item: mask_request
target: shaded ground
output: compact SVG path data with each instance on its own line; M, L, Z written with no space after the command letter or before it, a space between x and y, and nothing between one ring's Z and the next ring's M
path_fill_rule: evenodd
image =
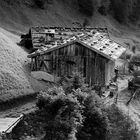
M132 95L131 91L128 90L126 84L123 89L119 92L118 101L117 105L120 109L121 110L127 115L135 122L135 125L138 129L140 133L140 98L136 98L131 101L129 105L126 105L127 101L129 100ZM126 82L122 82L125 80L123 80L119 83L123 83L122 84Z
M131 91L129 91L127 87L128 87L128 78L131 76L124 76L124 77L120 79L119 77L118 82L119 89L118 93L117 104L116 104L119 109L131 119L134 123L135 128L139 129L138 130L139 133L140 131L140 98L136 98L131 101L129 105L126 105L126 104L130 98L132 94ZM114 103L116 96L112 99L109 99L108 101L108 105L112 105ZM139 137L140 139L140 134Z
M8 109L4 111L0 111L0 118L9 117L16 117L21 115L22 114L27 114L35 110L36 108L35 102L36 102L34 99L33 101L27 102L23 104L18 105L18 106Z

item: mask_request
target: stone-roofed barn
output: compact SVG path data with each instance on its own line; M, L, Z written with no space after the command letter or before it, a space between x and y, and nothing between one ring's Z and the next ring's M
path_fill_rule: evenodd
M31 63L32 71L44 71L59 77L65 75L71 75L74 69L77 69L85 78L87 83L90 85L98 84L99 85L107 85L112 78L115 64L115 61L124 53L126 49L109 38L109 36L106 28L62 28L52 27L48 28L44 27L33 27L31 30L32 39L32 43L34 48L39 49L33 53L28 56L32 61Z

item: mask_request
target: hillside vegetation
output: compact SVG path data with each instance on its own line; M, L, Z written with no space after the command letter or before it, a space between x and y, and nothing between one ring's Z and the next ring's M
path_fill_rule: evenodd
M61 140L107 140L138 140L138 130L134 126L134 122L121 112L118 107L114 104L111 106L107 106L104 104L102 99L98 96L98 92L89 88L84 83L85 78L82 78L80 73L74 73L70 79L66 77L57 82L61 85L50 88L45 92L41 92L38 96L36 105L37 109L36 111L24 117L24 118L14 129L12 133L12 138L17 139L21 138L26 139L27 135L29 139L42 136L41 140L56 140L54 139Z
M111 38L125 47L129 48L130 52L135 45L138 50L140 46L140 22L139 18L140 13L139 8L140 4L140 0L68 0L0 0L0 102L36 92L48 87L47 85L32 78L30 72L30 61L27 57L28 53L24 49L17 45L20 41L19 34L27 33L30 27L35 26L60 26L69 27L81 25L95 27L107 27ZM110 140L117 139L120 135L120 140L125 139L129 140L128 137L132 140L136 140L135 135L135 131L128 122L129 118L125 117L117 108L113 108L104 112L102 112L101 107L94 108L94 99L96 104L97 103L94 97L92 98L83 97L77 94L77 98L74 93L70 92L69 96L64 91L65 99L58 95L49 95L49 90L46 92L42 92L38 97L38 102L43 99L44 106L40 109L38 104L38 112L31 114L31 117L25 116L25 121L22 121L15 132L15 137L17 133L23 133L18 138L22 135L26 137L29 132L29 136L37 135L36 129L41 129L40 133L44 132L46 137L49 130L58 130L53 126L57 122L57 127L64 126L61 132L54 131L58 136L63 136L62 133L63 132L69 132L66 136L74 132L74 136L85 139L87 136L92 139L96 136L100 137L97 139L102 139L108 136ZM103 120L104 127L100 126L100 129L94 118L97 116L101 120ZM88 103L79 101L78 96L82 99L92 99ZM107 113L106 115L110 123L106 122L107 121L101 113ZM68 112L75 116L70 119ZM110 125L111 129L106 126L106 123ZM74 120L78 126L73 125ZM86 109L81 108L82 104ZM87 95L83 91L82 95ZM61 101L62 106L58 106ZM107 136L108 129L110 129L109 133ZM77 110L71 110L76 107ZM92 118L88 117L93 114ZM31 128L35 126L35 130ZM90 133L92 132L96 132L95 134ZM59 109L55 110L57 106L58 108ZM91 125L95 123L97 125ZM72 129L70 124L72 124ZM44 100L46 104L44 104Z
M30 60L27 58L28 53L16 44L16 43L20 41L20 40L19 36L13 34L1 28L0 29L0 105L2 101L6 101L21 96L29 94L32 94L43 88L45 88L44 84L40 83L31 77L29 67Z
M12 1L8 0L1 0L0 9L1 14L0 17L0 26L1 26L14 32L25 32L27 31L29 27L34 26L40 25L63 26L73 26L72 22L76 21L82 23L83 23L84 19L87 18L91 21L90 22L91 26L98 25L99 22L99 26L100 25L100 21L96 24L97 18L99 17L96 17L97 11L102 15L105 16L111 16L121 23L131 23L136 25L139 26L140 11L139 10L140 4L139 0L106 0L72 0L68 1L64 0L22 0L24 1L16 0Z

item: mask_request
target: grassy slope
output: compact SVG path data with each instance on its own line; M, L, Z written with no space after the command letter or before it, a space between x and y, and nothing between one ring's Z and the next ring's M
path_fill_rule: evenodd
M30 76L29 64L29 60L27 57L27 53L20 47L16 44L20 40L19 36L13 34L1 28L0 29L0 102L9 99L14 98L18 96L21 96L26 94L30 94L38 91L38 89L43 88L44 88L44 85L39 83L34 79Z

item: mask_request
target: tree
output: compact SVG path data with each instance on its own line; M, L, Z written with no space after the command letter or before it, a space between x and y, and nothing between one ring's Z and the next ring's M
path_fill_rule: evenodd
M140 11L140 1L138 0L131 1L133 0L131 0L130 6L132 7L130 8L130 10L131 8L130 13L128 17L131 22L136 23L140 18L140 13L139 15Z
M84 29L85 28L90 25L89 20L86 18L85 17L83 24Z
M106 116L105 118L101 109L100 110L101 104L100 99L98 95L95 95L95 92L88 90L90 91L84 91L80 89L81 85L77 84L77 81L75 85L72 91L68 93L66 93L67 89L66 91L61 88L57 88L57 87L49 89L48 90L47 92L43 92L39 94L38 99L37 105L39 109L47 113L44 113L44 117L47 118L46 121L45 127L46 135L44 139L59 139L63 140L67 139L72 140L81 139L82 136L85 139L92 139L96 136L98 140L101 138L104 139L107 129L107 125Z
M79 102L76 97L71 94L67 95L66 96L61 88L56 88L56 87L48 90L48 92L43 92L38 96L38 100L37 105L41 111L46 112L46 113L44 117L47 118L45 127L46 135L44 139L53 140L51 139L56 139L65 140L69 138L70 140L76 139L75 135L78 129L82 124L83 119L82 112L83 107Z
M109 119L110 125L110 133L108 133L108 140L116 140L114 139L121 140L138 140L138 130L134 127L134 123L133 122L129 117L130 116L127 116L120 111L117 106L113 105L106 110L108 119Z
M106 16L108 12L110 9L110 0L101 0L99 9L98 10L99 13L105 16Z
M79 88L83 90L88 90L88 86L85 82L85 79L80 72L78 72L77 68L74 72L73 70L71 77L69 77L66 75L65 75L62 77L61 78L58 83L59 83L60 87L61 85L65 91L66 94L68 94L72 92L74 90L78 89Z
M34 0L35 3L39 8L44 9L45 1L46 0Z
M110 0L111 2L111 6L115 19L121 23L125 22L127 18L129 13L127 3L128 5L127 0Z
M81 12L88 16L93 16L94 8L93 1L91 0L78 0L78 3L80 12Z
M31 28L28 33L24 35L23 33L21 36L21 40L19 44L20 45L31 51L33 50L33 47L31 37Z
M103 112L100 105L100 100L98 96L94 94L92 94L87 97L84 106L85 104L85 108L84 115L85 119L83 123L83 127L81 128L77 134L77 138L80 140L86 140L84 139L91 140L105 140L106 138L109 127L108 126L108 120L104 113Z

